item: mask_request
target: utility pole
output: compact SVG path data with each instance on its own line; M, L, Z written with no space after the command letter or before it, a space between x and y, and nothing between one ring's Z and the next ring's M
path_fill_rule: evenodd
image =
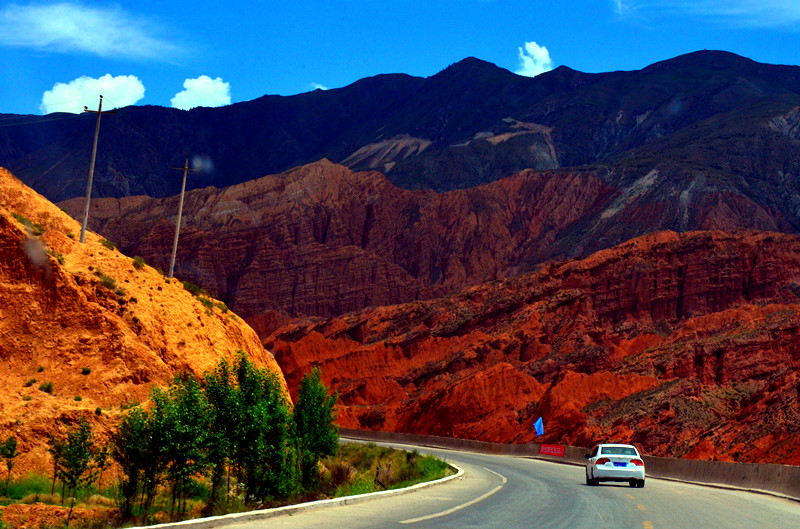
M182 167L173 166L172 168L176 170L183 170L183 178L178 213L174 238L173 247L168 278L173 278L174 269L181 222L187 176L190 171L194 172L196 170L189 170L189 158L187 154L185 161L185 165Z
M116 111L110 111L102 112L103 95L100 96L98 111L90 110L85 105L84 112L96 113L97 115L92 152L91 156L87 187L83 221L80 238L80 243L85 243L85 233L87 228L94 171L100 124L102 114L114 114Z

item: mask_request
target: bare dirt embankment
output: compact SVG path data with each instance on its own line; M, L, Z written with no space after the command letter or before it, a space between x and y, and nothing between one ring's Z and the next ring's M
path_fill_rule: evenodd
M5 170L0 168L0 440L15 435L19 442L14 475L23 475L32 471L49 471L52 463L47 450L47 434L61 436L82 418L91 422L100 442L104 441L126 405L144 401L153 385L167 385L176 374L186 371L199 375L241 349L255 363L281 373L275 359L262 345L256 333L242 320L213 299L203 303L176 280L169 280L150 266L136 267L133 259L103 245L99 236L87 231L85 245L79 242L81 226L63 211L27 187ZM52 390L43 385L52 382Z

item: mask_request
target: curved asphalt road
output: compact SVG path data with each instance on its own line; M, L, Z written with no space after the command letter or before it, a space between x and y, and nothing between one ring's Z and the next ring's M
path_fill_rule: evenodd
M364 529L371 528L425 529L476 528L633 529L685 528L690 529L785 529L800 528L800 503L770 496L730 490L717 489L648 478L644 489L630 488L626 485L608 483L593 487L584 485L584 468L529 459L436 449L418 448L420 452L434 454L463 468L466 476L451 482L412 493L353 505L336 506L248 523L224 526L228 529L283 528L329 528ZM392 445L409 450L415 447Z

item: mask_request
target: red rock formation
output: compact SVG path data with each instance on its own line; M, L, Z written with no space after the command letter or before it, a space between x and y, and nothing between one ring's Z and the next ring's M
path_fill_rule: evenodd
M131 259L101 244L99 236L87 231L85 244L79 244L80 224L0 168L0 440L12 435L18 438L20 455L14 473L49 469L52 461L46 451L46 433L62 433L82 417L90 421L101 438L116 424L123 404L145 401L153 384L169 384L177 373L187 371L200 375L240 349L257 364L281 373L272 355L264 349L255 332L236 316L217 307L207 308L176 281L169 281L149 266L136 270ZM39 236L34 236L22 223L38 224L45 231ZM53 382L51 394L37 389L42 382Z
M451 297L361 311L334 318L289 324L274 332L265 343L275 354L291 386L312 366L321 366L326 383L340 392L340 424L346 426L513 442L534 442L533 422L542 415L546 427L542 441L586 446L601 440L635 441L649 454L800 464L800 404L797 390L800 353L800 237L762 232L696 232L684 234L664 232L642 237L582 259L544 265L536 272L471 288Z
M743 196L720 193L708 186L692 192L691 216L683 203L669 198L681 192L680 184L654 170L620 187L613 187L602 171L538 172L528 170L491 184L443 194L427 190L409 191L393 187L379 172L355 172L323 160L298 169L222 189L208 188L187 193L175 275L200 285L254 323L257 316L273 311L291 316L331 316L368 307L417 300L450 293L467 286L526 272L545 260L579 255L621 242L641 233L676 226L722 229L745 226L780 231L786 227L777 214L764 211ZM155 266L168 269L178 199L127 198L93 200L90 225L131 255L140 255ZM75 217L82 215L83 202L77 199L61 204Z

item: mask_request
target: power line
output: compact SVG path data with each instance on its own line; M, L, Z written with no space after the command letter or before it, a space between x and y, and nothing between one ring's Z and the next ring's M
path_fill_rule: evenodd
M73 114L73 115L56 118L42 119L33 120L25 122L18 123L0 124L0 128L4 128L9 127L25 125L33 125L47 122L78 118L83 116L83 114ZM3 118L6 119L16 119L14 118ZM28 116L20 116L20 118L24 117Z

